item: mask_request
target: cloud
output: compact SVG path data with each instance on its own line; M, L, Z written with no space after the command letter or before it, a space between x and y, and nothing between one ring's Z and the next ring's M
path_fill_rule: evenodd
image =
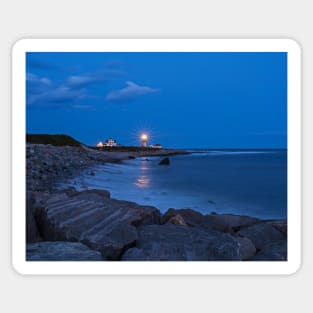
M69 106L76 102L75 101L84 99L86 96L85 91L81 89L74 90L69 88L65 86L61 86L47 91L36 95L37 94L30 95L28 100L28 104L37 107L48 107L46 108L56 107Z
M87 73L79 75L74 75L67 77L64 84L71 88L82 88L90 86L88 85L93 85L106 82L107 81L112 80L124 74L124 72L120 70L114 69L106 69L101 71L92 73Z
M89 105L79 104L75 104L71 106L73 107L71 108L78 109L91 110L92 108L93 107Z
M71 87L80 87L88 85L93 82L97 81L94 77L90 76L71 76L67 78L66 84Z
M35 74L31 73L27 73L26 77L27 97L26 101L28 106L45 108L43 107L58 107L71 104L77 100L80 100L86 97L86 93L85 89L81 88L72 88L66 84L56 85L49 79L45 77L41 77Z
M27 105L39 108L50 108L52 107L59 108L63 106L66 107L80 108L87 108L80 101L87 98L96 98L96 96L90 92L90 87L104 82L115 77L115 76L120 75L120 72L110 70L106 71L77 75L72 75L64 78L63 82L54 83L49 79L29 72L26 76L27 96ZM81 103L78 106L77 102Z
M51 88L52 84L52 81L49 79L45 77L39 77L39 76L32 73L26 73L26 80L27 88L30 89L31 89L32 93L34 93L36 94L44 92L50 88Z
M141 96L148 94L154 93L159 91L158 89L149 87L147 86L141 86L130 81L126 82L127 87L118 90L114 90L108 93L105 99L111 102L122 102L129 101Z

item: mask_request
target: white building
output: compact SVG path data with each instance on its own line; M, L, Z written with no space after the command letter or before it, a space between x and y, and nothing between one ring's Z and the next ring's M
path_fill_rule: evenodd
M155 145L151 145L148 147L153 148L162 149L162 146L159 144L153 144Z
M117 144L116 140L115 140L111 138L110 138L108 139L107 139L104 145L105 146L114 147L112 146L117 146Z
M104 144L101 140L100 142L96 144L96 147L100 148L105 147L113 147L118 145L116 141L117 140L115 140L111 138L110 138L106 140Z

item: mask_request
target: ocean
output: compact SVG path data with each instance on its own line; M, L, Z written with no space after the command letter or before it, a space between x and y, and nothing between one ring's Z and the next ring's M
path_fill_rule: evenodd
M93 169L95 176L90 176L90 170L85 172L83 176L74 179L70 182L76 189L93 188L110 190L112 198L133 201L139 204L156 206L163 213L169 208L190 208L205 214L214 212L218 214L234 214L247 215L266 219L287 217L287 150L192 150L191 154L170 156L170 165L166 166L157 165L163 157L144 157L131 160L127 160L120 164L106 164L97 166Z

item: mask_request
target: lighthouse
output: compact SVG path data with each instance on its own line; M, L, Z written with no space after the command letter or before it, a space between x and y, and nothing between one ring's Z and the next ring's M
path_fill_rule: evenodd
M141 139L141 143L142 147L146 147L147 146L147 142L148 138L147 134L142 134L140 138Z

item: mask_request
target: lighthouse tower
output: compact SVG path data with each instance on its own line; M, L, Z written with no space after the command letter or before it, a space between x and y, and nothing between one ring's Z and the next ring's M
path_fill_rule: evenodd
M142 147L146 147L147 146L147 142L148 138L147 134L142 134L140 140L141 138L141 143Z

